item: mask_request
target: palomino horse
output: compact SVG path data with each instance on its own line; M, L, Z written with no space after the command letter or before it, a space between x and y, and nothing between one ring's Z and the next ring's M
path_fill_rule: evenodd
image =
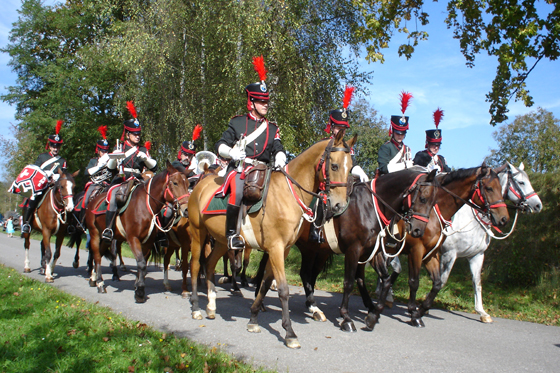
M145 302L145 278L147 270L147 263L153 248L158 229L162 229L157 222L157 216L167 201L183 213L186 207L185 201L188 196L188 182L186 174L177 170L167 161L167 168L150 179L139 184L132 193L128 206L125 211L119 214L116 220L114 234L114 239L120 242L127 241L137 262L137 278L135 284L135 300L140 303ZM90 202L86 210L86 224L90 233L90 248L93 254L95 264L90 281L91 286L97 285L99 293L105 292L101 269L101 257L107 254L113 262L114 256L108 249L108 243L100 241L101 233L105 228L105 213L97 214L93 213L105 199L106 193L100 195ZM115 266L113 266L113 275L117 275Z
M74 178L79 172L79 170L71 174L65 171L59 170L59 178L45 193L40 206L36 209L35 213L30 222L32 228L42 233L43 238L41 242L41 268L45 275L45 282L54 282L53 278L54 268L59 257L61 248L66 232L68 226L69 214L74 208L73 201L73 193L75 184ZM29 259L30 233L23 233L25 253L25 259L24 272L30 272ZM55 248L54 255L52 255L50 244L51 235L56 235Z
M418 239L409 235L404 238L400 244L393 248L387 247L374 258L371 263L381 278L382 284L380 299L376 306L376 317L372 321L377 322L384 307L388 292L396 276L389 277L387 271L387 259L402 254L408 254L409 279L410 295L408 305L408 310L411 316L411 325L424 328L422 317L429 309L442 286L439 258L439 247L445 239L444 228L450 225L451 218L465 203L484 213L488 214L494 225L504 226L509 219L507 207L502 198L500 180L495 171L483 164L481 167L459 170L436 176L440 183L437 195L437 202L430 214L430 218L423 236ZM416 295L419 285L420 270L423 263L433 282L432 289L421 304L417 307L416 300ZM360 291L365 305L369 306L372 302L364 286ZM401 236L404 232L404 225L399 222L399 229ZM359 271L364 271L365 263Z
M326 317L317 304L314 297L314 290L316 279L333 253L344 255L345 264L344 285L344 294L340 310L343 319L340 324L342 331L357 331L349 314L348 301L356 280L359 284L365 280L357 272L360 263L368 262L378 249L380 237L392 232L385 229L393 217L398 216L407 222L407 230L417 237L423 234L429 213L434 205L437 187L434 179L436 171L428 174L422 169L415 168L385 175L375 180L371 184L357 183L352 185L347 208L340 216L335 216L332 221L332 228L334 236L326 233L327 240L321 244L308 240L310 224L305 224L302 228L302 232L296 244L302 255L300 274L306 295L306 304L316 321L326 321ZM367 329L372 329L370 320L374 311L372 305L365 320ZM262 266L261 265L257 279L262 276ZM405 217L399 214L405 209Z
M464 205L453 217L453 228L451 232L446 234L447 238L441 247L441 273L442 287L446 284L450 273L457 258L467 258L470 267L475 295L475 310L480 316L481 322L492 322L492 318L483 309L482 296L481 273L484 259L484 254L490 243L491 238L502 239L508 238L509 234L497 235L492 232L490 222L469 206ZM523 163L517 168L508 162L497 171L502 187L502 195L514 203L516 207L524 212L537 213L542 210L542 202L534 191L527 175L524 171ZM517 219L517 213L511 231L515 228L515 223Z
M299 348L300 344L293 330L289 314L289 291L284 268L284 260L290 248L298 238L300 227L313 197L320 190L319 198L327 197L333 213L339 213L346 207L347 181L352 163L350 152L356 141L356 135L347 144L343 139L344 134L341 130L335 138L319 141L287 164L283 172L273 172L270 181L265 213L258 211L248 215L245 221L251 226L255 236L249 239L245 228L242 233L249 247L256 248L249 243L255 239L260 248L269 254L269 259L266 272L276 279L278 286L278 293L282 306L282 324L286 332L285 344L291 348ZM192 240L191 274L192 290L192 318L202 319L198 298L197 285L201 253L208 234L215 238L215 246L206 263L206 280L208 288L208 304L206 309L208 318L215 318L216 306L216 294L214 274L216 263L227 251L227 241L225 235L225 216L203 214L204 208L223 182L223 178L212 175L199 182L191 195L188 208L190 224L188 229ZM251 316L247 327L249 332L261 332L257 321L265 292L261 290L251 307Z

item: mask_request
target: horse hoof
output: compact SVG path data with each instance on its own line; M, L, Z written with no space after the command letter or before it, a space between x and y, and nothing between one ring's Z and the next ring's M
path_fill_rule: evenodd
M187 291L183 291L181 294L181 295L183 299L187 299L189 296L189 292Z
M24 268L24 271L22 272L27 273L31 273L31 269L29 268Z
M166 291L172 291L172 287L168 284L167 284L163 287L165 287Z
M387 308L392 308L393 306L393 302L387 301L386 300L385 305Z
M206 308L207 318L210 319L215 319L216 314L215 309L212 309Z
M293 349L297 349L301 348L301 346L297 338L287 338L285 342L286 346Z
M317 311L313 313L313 320L316 321L326 322L327 320L323 312Z
M425 326L425 325L422 319L420 318L416 319L412 319L411 322L412 326L420 328L424 328Z
M118 281L116 282L120 281L120 277L118 275L114 275L112 278L112 281Z
M345 332L357 332L357 330L353 322L351 321L347 322L342 322L340 329Z
M54 279L51 277L47 278L45 278L45 282L48 283L54 283Z
M247 326L247 330L252 333L260 333L261 331L261 330L258 324L248 324Z
M377 321L375 316L373 315L368 315L365 320L366 328L367 331L373 331Z
M481 316L480 318L481 322L486 323L493 323L493 319L488 315L484 316Z
M193 311L192 314L192 319L198 320L202 320L203 319L202 315L200 311Z
M135 299L136 303L145 303L146 301L147 300L143 297L142 297L135 295Z
M79 267L79 263L77 262L73 262L72 264L73 268L77 269Z
M120 268L120 270L124 271L122 272L127 272L128 271L126 267L127 266L121 265Z
M230 278L227 277L227 276L223 276L219 278L218 283L221 284L229 283L230 282Z
M42 268L39 270L39 274L41 275L45 275L45 270L46 269Z

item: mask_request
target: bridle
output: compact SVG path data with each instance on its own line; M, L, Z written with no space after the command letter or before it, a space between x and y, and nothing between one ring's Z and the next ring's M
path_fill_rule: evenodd
M187 193L181 196L175 197L170 187L170 178L175 175L180 174L179 170L171 174L167 173L166 178L164 185L164 194L163 192L164 201L160 201L151 195L151 184L154 178L150 178L150 179L146 188L146 204L150 212L155 216L157 215L153 210L149 202L150 198L162 205L165 205L165 202L168 201L167 196L169 195L173 208L174 212L180 211L181 215L183 214L181 209L179 209L179 205L181 205L181 200L189 197L190 193L187 186Z
M439 183L435 177L432 182L424 181L419 181L419 177L426 174L422 174L417 177L415 181L407 191L403 194L405 207L408 207L403 217L404 222L409 224L412 219L416 219L428 224L431 208L427 210L429 211L425 214L414 212L414 206L417 202L419 192L420 192L422 187L434 187L432 194L433 198L436 192L436 188L439 187Z
M481 212L482 212L488 216L490 214L490 210L496 208L503 207L508 208L503 198L491 204L489 200L486 192L483 186L483 180L488 179L490 183L494 178L498 179L497 174L492 170L489 175L486 175L479 179L476 184L472 195L470 201L474 200L474 196L476 195L480 201L484 204L484 207ZM479 206L478 208L479 212L481 210Z
M533 189L526 195L515 178L515 177L521 173L521 171L519 171L514 174L508 166L507 171L507 182L505 190L503 197L506 199L509 193L513 194L518 200L513 202L515 202L515 208L525 210L529 207L526 202L531 198L537 194ZM509 199L513 201L510 197Z

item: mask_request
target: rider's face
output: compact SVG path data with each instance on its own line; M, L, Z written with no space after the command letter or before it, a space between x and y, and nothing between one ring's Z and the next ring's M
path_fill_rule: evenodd
M189 165L190 165L192 158L193 155L191 154L187 154L183 152L181 152L181 163L188 166Z
M396 134L398 133L394 132L393 135L394 140L398 143L402 143L402 142L406 136L406 133L400 134Z
M56 145L50 144L49 147L50 153L55 156L59 154L60 149L60 145Z
M253 110L252 111L255 116L260 119L261 118L265 117L267 114L269 105L269 101L267 100L253 100L252 103Z
M129 142L133 145L138 145L140 141L140 133L136 132L137 133L128 132L127 134L127 138Z
M440 149L440 144L435 144L429 143L427 147L430 152L430 153L434 154L434 155L438 153Z

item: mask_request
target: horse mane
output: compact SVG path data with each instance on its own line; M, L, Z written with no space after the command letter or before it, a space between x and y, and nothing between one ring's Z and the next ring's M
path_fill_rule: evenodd
M468 168L466 169L462 168L451 172L444 175L440 185L444 186L447 185L454 181L461 181L469 177L470 177L476 173L480 167L478 166L479 167Z
M319 144L320 143L325 141L329 141L330 139L331 138L326 138L321 140L309 146L304 150L300 152L297 156L292 159L293 160L298 158L299 157L309 149L315 145Z

